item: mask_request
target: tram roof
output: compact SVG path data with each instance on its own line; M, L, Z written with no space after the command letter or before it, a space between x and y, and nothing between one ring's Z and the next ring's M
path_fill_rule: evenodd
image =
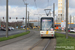
M50 17L54 18L55 17L49 16L41 16L41 18Z

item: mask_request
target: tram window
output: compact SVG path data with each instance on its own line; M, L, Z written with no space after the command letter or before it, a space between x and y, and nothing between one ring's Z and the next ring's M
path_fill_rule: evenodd
M53 18L49 18L51 19L42 19L41 24L42 28L40 29L45 30L51 30L53 27L54 21L53 23Z

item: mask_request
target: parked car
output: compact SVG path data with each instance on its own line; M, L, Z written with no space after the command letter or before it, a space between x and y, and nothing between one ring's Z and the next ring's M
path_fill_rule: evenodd
M68 28L68 32L70 32L70 28Z
M1 26L0 29L1 31Z
M4 31L5 30L4 27L0 27L2 28L0 29Z
M70 32L75 32L75 29L73 27L72 29L71 27Z
M11 27L11 30L14 30L14 27Z
M6 31L6 27L1 27L1 30ZM11 31L10 27L9 29L8 27L8 31Z
M10 30L14 30L14 27L10 27L9 26Z
M68 28L68 32L70 32L70 28ZM66 32L66 27L65 30Z
M8 27L8 29L12 30L11 27Z

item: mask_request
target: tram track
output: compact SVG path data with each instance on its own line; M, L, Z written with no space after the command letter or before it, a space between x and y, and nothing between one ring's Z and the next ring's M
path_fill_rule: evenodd
M51 39L49 39L48 43L46 45L43 50L47 50L45 49L49 46L50 42Z
M42 39L39 41L30 48L28 49L31 50L37 46L42 40L43 42L43 39Z
M10 50L14 48L14 50L56 50L54 48L56 41L55 38L40 38L40 36L39 36L39 31L31 31L31 33L27 35L22 37L19 37L19 38L18 37L16 41L13 41L14 39L8 40L3 42L2 43L0 42L0 46L2 46L0 47L0 50ZM8 42L6 43L6 42ZM12 40L12 41L11 40ZM19 40L19 41L18 41ZM11 42L10 41L11 41Z
M50 38L48 39L42 38L44 39L42 39L32 46L29 50L46 50L48 46L50 43L51 39Z

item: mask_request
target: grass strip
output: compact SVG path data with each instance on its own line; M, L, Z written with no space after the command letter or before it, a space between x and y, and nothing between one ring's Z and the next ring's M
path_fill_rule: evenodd
M66 37L64 34L57 33L55 34L56 36L56 42L57 42L56 46L56 50L75 50L75 38L69 36L67 40Z
M0 38L0 42L3 41L15 38L25 35L31 32L29 31L21 33L20 34L12 35L6 38L7 37L2 37Z

